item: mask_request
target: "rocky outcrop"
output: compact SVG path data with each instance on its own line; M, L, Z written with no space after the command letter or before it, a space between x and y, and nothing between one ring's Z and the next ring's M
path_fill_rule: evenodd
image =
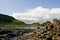
M58 20L56 18L55 20L54 18L53 23L54 24L48 25L44 28L40 28L35 30L29 35L25 35L18 37L18 39L16 40L60 40L60 25Z

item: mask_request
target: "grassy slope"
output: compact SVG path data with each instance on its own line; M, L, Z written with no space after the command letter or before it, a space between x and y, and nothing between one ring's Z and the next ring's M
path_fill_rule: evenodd
M2 14L0 14L0 25L4 25L2 24L7 25L24 25L25 23L16 19L11 16L6 15Z

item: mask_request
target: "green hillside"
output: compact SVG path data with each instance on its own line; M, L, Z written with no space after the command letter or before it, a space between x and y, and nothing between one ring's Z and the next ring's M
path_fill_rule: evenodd
M4 24L8 25L6 24L15 25L24 25L25 23L21 21L14 18L14 17L2 14L0 14L0 25Z
M42 24L38 23L32 23L31 26L40 26Z

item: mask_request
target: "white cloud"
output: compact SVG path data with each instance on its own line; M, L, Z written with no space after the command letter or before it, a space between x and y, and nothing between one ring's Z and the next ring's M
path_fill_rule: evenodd
M59 19L60 17L60 8L50 8L52 9L40 7L38 7L31 9L26 9L28 10L22 13L14 13L11 15L17 19L21 20L27 23L39 22L43 22L49 20L49 21L56 18L57 19Z

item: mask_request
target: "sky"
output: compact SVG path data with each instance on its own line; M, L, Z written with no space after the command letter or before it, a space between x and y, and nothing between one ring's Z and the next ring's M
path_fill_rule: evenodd
M26 23L30 23L39 22L39 23L47 21L47 20L50 21L53 19L60 19L60 0L0 0L0 13L3 14L9 15L12 16L17 19L20 20L24 21Z

